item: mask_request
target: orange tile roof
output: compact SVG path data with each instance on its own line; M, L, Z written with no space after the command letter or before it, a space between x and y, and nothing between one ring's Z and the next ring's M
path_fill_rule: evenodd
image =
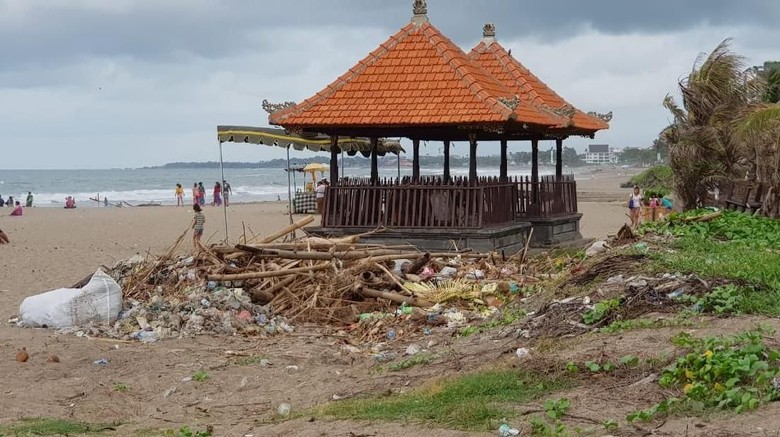
M479 123L502 123L510 120L531 125L556 126L562 124L562 119L551 112L543 110L533 105L520 105L514 110L498 99L512 99L518 93L495 78L474 62L455 44L429 23L411 23L403 28L347 72L314 96L296 105L271 114L269 118L270 123L291 128L308 128L341 126L440 125Z
M483 40L470 51L469 57L515 93L520 96L521 106L523 102L529 103L544 108L558 109L566 106L572 106L507 52L497 41L486 42ZM607 122L574 108L575 112L570 122L567 117L567 126L589 131L595 131L610 128Z

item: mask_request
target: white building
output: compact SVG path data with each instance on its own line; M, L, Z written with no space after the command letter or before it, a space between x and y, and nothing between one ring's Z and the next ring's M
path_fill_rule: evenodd
M614 164L618 162L618 155L608 144L590 144L588 148L585 158L586 163L591 164Z

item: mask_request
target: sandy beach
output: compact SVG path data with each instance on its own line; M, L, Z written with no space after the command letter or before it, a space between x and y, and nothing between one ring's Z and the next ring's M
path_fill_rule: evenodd
M323 364L324 346L310 345L304 337L259 342L255 339L237 337L172 340L150 345L84 339L44 330L22 329L4 322L18 312L19 305L25 297L55 288L71 286L101 265L110 266L135 254L160 253L168 248L176 238L188 229L192 215L191 207L81 208L73 210L54 208L33 208L25 210L23 217L0 217L0 227L10 236L11 244L0 246L0 305L4 319L0 328L0 385L4 388L0 401L0 423L26 416L72 417L90 421L130 421L137 427L162 427L169 423L215 423L230 436L251 429L251 420L240 421L247 409L237 409L229 418L221 421L210 416L191 419L192 403L201 402L204 396L224 404L235 402L235 395L265 411L282 401L298 404L309 402L310 397L327 399L340 388L341 381L332 375L353 373L364 389L375 389L382 381L366 377L365 369L345 367L342 358L328 358L330 364ZM601 238L616 231L627 220L622 199L626 191L618 186L628 177L604 171L593 173L579 181L583 236L590 238ZM284 202L234 204L229 207L229 231L232 242L242 233L267 235L289 223ZM237 368L213 373L225 383L197 389L180 382L195 369L211 366L216 369L224 363L226 349L251 351L276 356L280 366L266 371ZM206 207L206 241L219 242L225 234L222 208ZM373 426L364 430L386 435L404 435L404 427ZM110 388L119 380L132 386L131 395L121 396ZM31 362L22 364L12 360L20 347L26 347L31 355ZM161 395L168 387L176 387L180 396L171 402ZM283 424L263 435L285 435L293 425ZM300 366L308 371L293 375L285 374L284 365ZM45 362L48 353L57 353L62 361L55 366ZM92 363L101 357L111 360L111 366L98 369ZM317 381L309 390L299 391L292 388ZM428 435L462 435L448 431L432 432ZM361 430L348 423L343 433ZM184 247L189 248L190 238L188 233ZM268 377L280 379L274 383L268 382ZM338 429L339 424L329 424L330 429Z

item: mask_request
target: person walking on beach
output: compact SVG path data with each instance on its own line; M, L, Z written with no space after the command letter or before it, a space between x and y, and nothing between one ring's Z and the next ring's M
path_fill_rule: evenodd
M198 189L199 195L198 204L201 206L205 206L205 194L206 192L202 182L198 182Z
M629 209L631 222L631 226L634 230L639 226L641 219L641 210L643 199L640 188L637 186L635 186L631 195L629 199Z
M13 207L14 203L13 196L8 196L8 198L5 203L7 207Z
M195 205L199 204L199 189L197 183L193 183L192 193L193 205Z
M3 207L5 205L5 201L2 197L2 195L0 195L0 207Z
M185 194L182 185L179 183L176 184L175 194L177 201L177 206L184 206L184 199L183 199Z
M222 187L220 183L216 181L213 190L213 200L211 204L211 206L221 206L222 204Z
M201 242L201 238L204 230L205 221L205 217L199 204L193 205L193 209L195 213L193 219L191 227L193 230L193 244L196 250L202 248Z
M222 183L222 190L224 201L226 207L229 206L229 198L232 193L232 189L230 185L227 181L223 180Z
M26 207L28 207L28 208L33 206L33 196L31 192L28 192L28 194L26 198Z

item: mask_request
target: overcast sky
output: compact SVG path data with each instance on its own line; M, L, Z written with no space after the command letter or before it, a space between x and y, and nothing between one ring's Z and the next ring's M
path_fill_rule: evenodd
M260 107L261 101L300 101L316 93L402 27L411 17L411 0L0 0L0 169L135 167L177 161L217 160L216 124L267 125L267 115ZM495 22L498 40L520 60L572 104L586 111L615 112L610 131L598 133L595 141L620 147L649 145L669 119L660 104L665 94L675 91L678 79L689 71L698 53L712 50L723 38L734 37L734 49L745 56L749 66L780 58L780 0L664 0L642 1L612 0L428 0L430 21L467 52L480 40L483 23ZM224 159L252 161L284 156L281 149L226 143ZM570 139L566 143L582 148L592 140ZM440 145L431 143L422 153L438 153ZM498 153L488 145L480 148L480 153ZM527 150L529 145L514 144L513 150ZM467 148L460 144L455 151L464 154Z

